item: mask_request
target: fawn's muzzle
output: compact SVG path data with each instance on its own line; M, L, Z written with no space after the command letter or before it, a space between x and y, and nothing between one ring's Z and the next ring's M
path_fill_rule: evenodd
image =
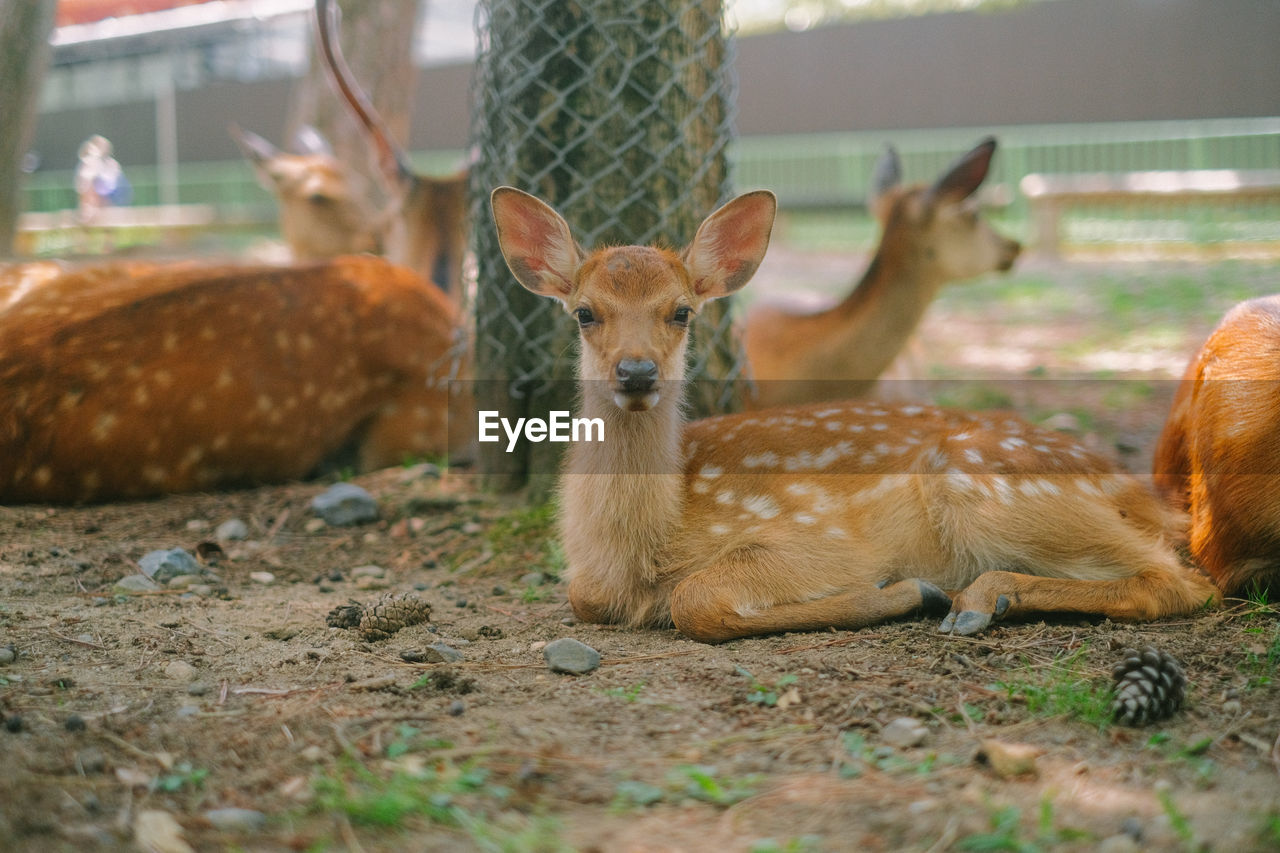
M655 362L651 360L644 360L624 359L618 363L615 372L616 377L619 383L619 390L626 394L645 394L652 391L658 380L658 368Z

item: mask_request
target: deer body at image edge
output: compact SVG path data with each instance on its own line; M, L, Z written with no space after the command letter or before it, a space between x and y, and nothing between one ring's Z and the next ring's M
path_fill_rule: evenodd
M1010 418L991 419L926 407L844 403L777 409L684 423L679 406L689 323L704 303L745 286L765 254L777 204L766 191L742 195L707 218L683 254L638 245L583 252L564 220L542 201L513 188L498 188L491 199L500 245L513 275L528 290L560 301L580 325L581 414L604 421L606 442L570 445L561 482L560 528L573 611L585 621L675 627L691 638L712 642L777 631L859 627L920 612L948 611L942 630L971 635L997 619L1041 612L1086 613L1133 621L1188 613L1214 600L1216 590L1208 580L1182 567L1165 537L1177 520L1147 488L1069 440Z
M1190 553L1228 595L1251 593L1253 586L1280 591L1280 294L1242 302L1229 312L1188 364L1155 451L1153 472L1157 486L1177 509L1190 511Z
M754 306L746 317L743 342L757 388L747 403L756 408L866 395L883 372L895 361L944 283L1010 269L1020 251L1020 244L997 233L980 215L974 195L988 173L997 142L990 137L965 154L929 186L901 187L901 165L896 151L889 146L876 165L868 207L883 226L879 246L863 277L843 300L825 310L801 312L784 304L764 303Z

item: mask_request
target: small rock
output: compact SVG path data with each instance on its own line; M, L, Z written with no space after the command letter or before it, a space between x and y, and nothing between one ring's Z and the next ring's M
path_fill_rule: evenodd
M276 579L274 573L263 571L250 572L249 578L253 581L260 584L267 585L273 584Z
M427 662L427 657L425 652L418 650L404 650L399 653L399 657L406 662L415 663Z
M1224 714L1231 715L1239 715L1243 709L1242 703L1237 699L1229 699L1223 703L1221 707Z
M526 586L540 586L546 582L546 576L541 572L535 571L524 574L520 578L520 583Z
M1123 833L1111 836L1101 841L1096 848L1097 853L1135 853L1140 849L1138 845L1129 835Z
M393 675L384 675L350 682L348 686L350 690L359 692L384 690L395 686L397 678Z
M202 519L193 519L186 522L186 530L196 532L207 530L210 526L209 522Z
M501 585L495 585L491 590L491 595L496 596L502 596L506 595L506 588Z
M474 535L483 531L483 526L475 521L470 521L463 524L460 529L463 534Z
M311 509L327 523L334 526L346 526L375 521L379 516L378 504L365 489L350 483L337 483L311 501Z
M179 719L186 719L198 716L201 712L200 706L188 704L179 707L175 712L175 716Z
M562 638L547 644L543 649L544 658L551 671L581 675L592 671L600 665L600 654L593 648L573 638Z
M259 832L266 826L267 816L263 813L252 809L236 808L211 809L204 813L204 817L218 830L228 832Z
M384 568L376 565L365 565L354 568L350 571L353 578L368 577L380 578L385 577L386 571Z
M213 686L205 682L192 682L186 689L187 695L198 696L202 696L208 694Z
M355 579L355 588L362 590L377 590L389 588L389 584L386 579L372 576L362 576Z
M94 774L104 772L106 765L106 757L99 747L88 747L77 752L75 756L75 765L78 771L84 774Z
M24 724L23 718L18 715L12 715L5 718L4 723L6 730L11 733L17 733L22 731Z
M439 467L430 463L419 463L404 469L399 476L401 483L410 483L422 479L438 479L441 475L441 471Z
M0 665L12 663L17 657L17 653L15 647L12 645L7 645L3 646L0 646Z
M163 672L166 677L174 680L188 682L192 681L196 677L197 671L195 667L186 661L180 660L175 660L168 663L165 667Z
M460 716L464 713L466 708L465 703L461 700L454 700L449 706L447 710L448 715L456 717Z
M136 815L133 822L134 841L140 849L162 853L194 853L193 849L183 837L182 827L172 815L162 810L141 810Z
M988 764L995 773L1002 778L1013 778L1019 776L1037 774L1036 761L1042 750L1026 744L1010 743L989 739L983 741L975 758L980 762Z
M441 662L450 663L462 661L464 657L461 652L449 645L443 642L435 642L424 653L424 659L429 662Z
M215 538L220 541L240 541L248 538L249 532L247 525L241 520L237 518L233 518L224 522L217 527L215 531Z
M142 557L139 563L142 573L157 583L164 583L178 575L199 575L203 569L191 554L180 548L173 549L152 551Z
M113 591L119 593L147 592L161 589L158 584L143 574L135 574L123 577L113 585Z
M299 753L300 757L311 762L317 762L323 759L325 755L324 750L319 746L314 744L303 748Z
M1068 412L1059 412L1041 421L1040 426L1046 429L1058 431L1078 433L1081 429L1081 423L1078 417Z
M880 739L884 744L898 748L903 749L919 746L927 738L929 731L927 727L919 721L910 717L898 717L883 727L880 733Z
M67 731L75 732L84 731L86 728L86 724L83 718L76 714L72 714L64 721L64 726Z
M207 579L197 575L178 575L169 579L166 584L167 587L173 589L188 589Z
M327 526L324 520L319 518L309 519L304 525L304 531L312 534L317 533L325 529Z

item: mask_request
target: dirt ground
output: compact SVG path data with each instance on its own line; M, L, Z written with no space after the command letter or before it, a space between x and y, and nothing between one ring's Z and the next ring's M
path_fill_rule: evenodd
M15 850L752 850L1280 850L1280 609L1259 599L1190 619L1141 625L1078 621L1003 624L976 638L940 637L934 621L908 621L855 632L788 634L706 646L675 633L576 624L566 603L548 514L517 499L479 495L467 474L417 466L355 477L379 501L380 520L355 527L326 527L308 509L326 482L77 508L0 507L0 654L11 646L13 661L0 663L0 847ZM1107 723L1109 672L1125 647L1155 645L1183 661L1189 683L1187 707L1168 721L1138 730ZM1006 401L1039 417L1057 409L1111 412L1078 430L1127 454L1136 471L1165 413L1159 393L1109 406L1107 393L1080 386L1075 401ZM415 593L431 606L430 618L376 642L325 623L330 610L353 601L371 604L386 593ZM125 594L113 588L148 551L177 547L207 555L200 587ZM976 350L1040 346L1031 363L1053 365L1049 328L1011 342L1008 330L981 328L980 315L943 303L928 321ZM560 637L574 637L599 651L603 663L585 676L551 672L541 649ZM244 521L248 538L202 547L229 518ZM443 642L462 655L458 662L432 662L431 645Z

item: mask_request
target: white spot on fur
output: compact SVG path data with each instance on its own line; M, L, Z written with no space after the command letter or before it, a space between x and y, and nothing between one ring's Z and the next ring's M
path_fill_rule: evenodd
M729 490L718 492L715 499L718 505L727 505L731 504L735 501L736 497L735 493Z
M770 468L776 467L779 463L780 459L776 453L772 451L764 451L766 452L745 456L742 463L744 467L751 468L767 467Z
M817 519L815 516L803 513L799 513L794 516L796 522L803 525L813 525L817 523Z
M977 449L971 448L965 449L963 454L966 460L971 463L977 465L981 465L983 462L983 458L981 454Z
M1004 450L1009 451L1013 451L1020 448L1026 447L1028 443L1023 439L1015 437L1008 437L1000 442L1000 447Z
M712 524L708 529L711 534L715 536L722 536L727 535L730 531L729 526L717 523L718 524Z
M767 520L776 517L781 511L776 502L770 497L766 495L754 495L746 498L742 501L744 509L762 519Z
M707 494L710 490L710 484L704 480L698 480L693 483L691 488L694 493L699 494Z
M718 466L710 465L704 465L700 471L699 476L706 479L714 479L719 477L724 473L723 469Z

